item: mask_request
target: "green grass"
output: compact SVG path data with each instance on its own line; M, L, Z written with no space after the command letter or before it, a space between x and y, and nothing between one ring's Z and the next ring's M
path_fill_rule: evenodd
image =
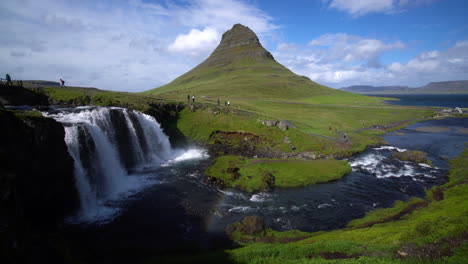
M194 113L187 108L180 113L177 128L188 138L197 141L213 143L213 133L217 131L247 133L251 133L261 138L261 141L255 147L268 147L274 150L291 151L288 145L292 144L296 146L296 151L313 151L328 154L346 151L347 147L333 140L314 136L297 129L291 129L283 131L276 127L268 127L260 123L258 115L247 115L242 112L236 111L222 112L216 115L212 113L213 108L197 109ZM218 139L228 144L239 145L243 139L241 137L238 141ZM284 143L284 137L289 137L291 143Z
M42 87L41 90L49 96L49 101L55 104L82 105L111 106L116 106L132 108L143 112L151 108L150 104L160 103L162 101L156 97L133 93L108 91L95 89L96 88L70 87L63 88L61 87Z
M205 173L209 176L213 178L221 179L226 186L243 189L250 192L255 191L267 190L271 187L297 187L326 182L339 179L351 171L351 167L346 161L336 160L312 160L308 161L298 160L253 159L247 159L240 156L223 156L216 159L215 164L208 168ZM267 172L272 175L274 184L267 184L264 173ZM238 168L237 173L233 173L233 168Z
M468 231L468 170L466 165L468 161L468 147L460 157L452 160L449 176L449 182L441 186L445 188L443 200L439 201L432 200L428 194L427 206L418 208L400 217L399 220L373 224L369 227L362 228L364 224L386 219L401 212L407 207L422 202L417 197L406 202L397 202L393 208L381 209L369 213L362 219L355 220L349 223L347 228L329 232L321 232L311 233L310 238L287 244L273 244L255 243L236 249L227 251L235 263L466 263L468 259L468 242L454 242L453 238ZM451 255L433 259L423 257L423 249L429 245L436 245L441 250L452 250ZM338 252L361 255L356 259L325 260L318 255L324 252ZM418 247L422 256L415 255L404 258L395 258L396 250L405 251L405 245L416 244L416 255Z

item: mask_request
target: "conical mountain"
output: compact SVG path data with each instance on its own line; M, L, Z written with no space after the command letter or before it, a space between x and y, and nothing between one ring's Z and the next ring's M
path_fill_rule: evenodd
M146 92L153 94L167 95L173 97L183 97L187 95L225 97L270 99L304 100L318 95L347 94L343 92L317 84L306 77L297 75L276 61L271 54L261 44L255 33L250 29L240 24L236 24L229 30L223 34L221 42L209 57L196 67L166 85Z

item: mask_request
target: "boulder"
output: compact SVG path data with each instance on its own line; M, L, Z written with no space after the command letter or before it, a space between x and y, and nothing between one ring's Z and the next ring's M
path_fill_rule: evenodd
M291 127L292 128L296 128L290 121L286 120L281 120L278 125L279 128L284 131Z
M265 191L270 191L274 188L275 182L275 178L270 172L265 170L262 175L262 183L266 186Z
M265 125L269 127L273 127L277 125L278 121L274 120L264 120L262 123Z

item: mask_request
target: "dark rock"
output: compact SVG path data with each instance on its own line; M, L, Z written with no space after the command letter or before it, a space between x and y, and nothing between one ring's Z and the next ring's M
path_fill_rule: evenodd
M235 180L239 179L241 175L240 174L239 172L240 168L236 167L232 168L227 168L227 173L230 173L232 175L232 179Z
M295 150L296 149L295 145L291 144L289 146L291 150Z
M5 85L1 85L0 90L0 103L7 105L48 105L48 97L44 94L27 89L20 86Z
M264 171L262 175L262 181L265 186L266 186L265 191L270 191L274 188L275 184L275 177L268 171Z
M0 120L4 129L0 129L0 182L6 182L9 187L3 192L4 196L1 203L6 201L13 202L16 212L4 212L0 215L11 214L26 219L36 225L43 225L52 226L63 221L64 217L78 207L79 203L78 196L75 186L74 176L73 172L74 168L73 161L69 154L64 139L65 134L63 125L50 118L27 116L17 117L11 111L0 110ZM13 185L8 184L12 182L13 178ZM0 208L4 209L3 204Z

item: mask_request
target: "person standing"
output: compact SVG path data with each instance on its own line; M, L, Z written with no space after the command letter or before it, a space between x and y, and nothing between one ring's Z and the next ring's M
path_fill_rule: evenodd
M9 74L7 72L6 77L7 84L12 84L11 78Z
M60 79L61 86L64 86L65 81L62 79Z
M187 101L190 102L190 95L187 95Z
M227 101L227 105L229 108L230 105L230 101Z
M192 102L195 102L195 96L193 94L192 98Z
M220 106L220 101L218 97L217 101L217 105Z

